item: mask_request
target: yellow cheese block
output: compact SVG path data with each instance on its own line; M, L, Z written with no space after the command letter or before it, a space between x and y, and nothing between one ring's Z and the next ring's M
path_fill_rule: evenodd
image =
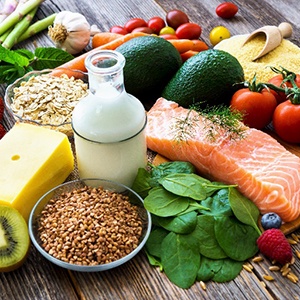
M52 188L64 182L65 180L72 171L74 167L74 158L71 146L67 136L60 132L35 125L23 123L16 123L12 128L0 141L0 164L1 168L0 177L0 203L14 207L22 214L27 222L32 209L35 204L43 194Z

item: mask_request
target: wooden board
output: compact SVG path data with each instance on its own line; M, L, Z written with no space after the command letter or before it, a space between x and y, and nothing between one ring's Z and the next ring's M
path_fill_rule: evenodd
M287 235L300 228L300 215L297 219L291 222L283 224L280 229ZM152 163L154 164L152 165L158 165L164 162L170 161L168 159L164 157L159 154L157 154L154 158ZM296 150L297 148L297 152L299 151L298 148L300 147L293 146Z

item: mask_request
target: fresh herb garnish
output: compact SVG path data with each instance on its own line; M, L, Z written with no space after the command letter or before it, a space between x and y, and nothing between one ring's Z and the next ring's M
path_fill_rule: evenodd
M0 45L0 84L9 84L13 82L17 79L25 75L27 72L35 70L51 69L57 67L70 60L74 58L72 55L61 49L56 48L52 47L44 47L36 48L34 52L32 52L26 49L11 50L7 49Z
M224 105L214 106L210 106L206 108L200 107L201 106L196 104L191 106L188 112L184 118L178 118L173 128L175 131L175 135L174 139L178 141L184 141L188 142L189 138L193 138L195 135L197 126L199 126L198 122L203 122L205 133L205 138L211 141L215 141L218 135L227 136L231 140L239 140L245 138L245 134L246 132L245 127L242 122L243 115L236 111L231 111L229 107Z

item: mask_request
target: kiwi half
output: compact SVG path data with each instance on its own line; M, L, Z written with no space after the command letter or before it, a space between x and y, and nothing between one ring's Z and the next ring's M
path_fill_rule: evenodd
M15 209L8 206L0 205L0 272L7 272L12 271L21 266L25 260L30 246L30 240L28 231L28 227L26 222L22 215Z

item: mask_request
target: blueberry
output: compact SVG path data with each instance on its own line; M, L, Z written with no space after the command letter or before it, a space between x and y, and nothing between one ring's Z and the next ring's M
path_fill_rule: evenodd
M276 214L276 213L271 212L263 215L261 219L261 223L262 227L266 230L268 229L275 228L279 229L282 223L281 217Z

